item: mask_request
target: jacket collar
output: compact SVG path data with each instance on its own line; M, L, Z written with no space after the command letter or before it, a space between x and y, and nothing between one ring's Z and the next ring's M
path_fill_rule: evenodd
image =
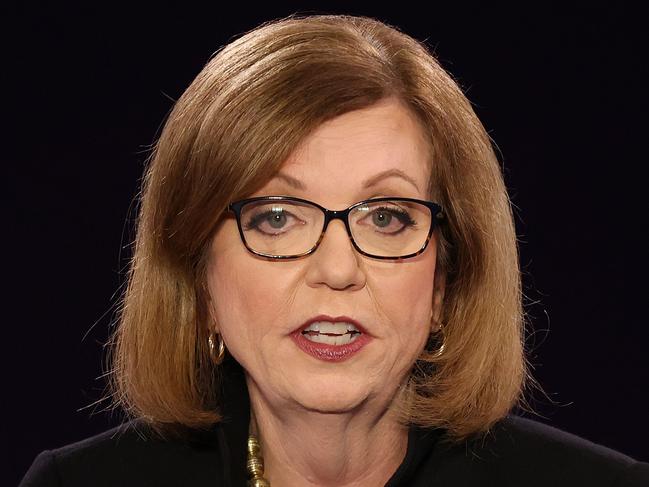
M221 384L221 409L222 421L217 424L217 434L224 470L224 484L229 487L236 487L246 485L247 479L246 463L247 459L247 444L250 416L250 401L243 368L231 357L227 356L222 365L219 379Z

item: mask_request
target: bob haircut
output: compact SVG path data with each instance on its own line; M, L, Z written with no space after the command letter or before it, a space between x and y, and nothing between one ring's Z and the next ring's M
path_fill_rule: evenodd
M322 123L350 111L364 108L394 96L417 117L430 142L430 169L429 196L444 207L447 219L438 235L440 266L447 278L441 318L445 337L445 349L438 357L428 344L413 368L397 407L404 424L446 428L449 440L458 441L478 432L485 432L516 405L526 405L523 392L529 374L524 352L520 275L512 212L496 155L487 134L461 90L423 44L393 27L371 18L339 15L294 16L262 24L224 47L214 55L175 104L151 154L143 182L133 257L109 360L113 400L131 416L143 418L161 433L182 429L205 429L219 421L219 370L209 359L207 298L204 288L209 244L229 202L250 195L268 181L305 137Z

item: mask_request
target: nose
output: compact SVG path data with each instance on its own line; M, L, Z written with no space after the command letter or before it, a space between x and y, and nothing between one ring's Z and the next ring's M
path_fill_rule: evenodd
M330 222L317 249L308 258L308 269L306 277L308 284L313 287L325 285L333 289L340 290L348 289L352 290L364 288L366 277L362 261L362 257L354 248L343 221L337 219Z

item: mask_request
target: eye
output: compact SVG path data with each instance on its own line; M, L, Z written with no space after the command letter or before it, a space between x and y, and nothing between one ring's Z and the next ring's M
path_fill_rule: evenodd
M400 207L385 205L377 208L371 209L365 217L357 222L363 225L370 225L378 233L389 235L395 235L410 227L416 226L416 222L412 219L409 213ZM365 222L369 219L370 223Z
M392 214L386 211L377 211L372 212L372 221L376 226L381 227L385 227L389 226L389 225L392 220Z
M299 219L294 215L283 208L278 206L265 210L259 210L255 213L249 216L244 226L244 230L254 230L265 235L280 235L286 233L295 226L304 224L305 222Z

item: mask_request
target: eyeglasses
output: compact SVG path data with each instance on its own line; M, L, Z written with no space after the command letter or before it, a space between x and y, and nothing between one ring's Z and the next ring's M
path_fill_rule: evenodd
M444 217L441 206L434 202L408 198L381 197L358 202L343 210L330 210L308 200L285 196L263 196L232 202L228 207L236 216L240 236L247 249L254 254L274 259L293 259L313 253L321 242L328 225L332 220L339 219L344 222L348 235L355 249L363 255L378 259L403 259L416 256L424 251L428 244L434 229Z

